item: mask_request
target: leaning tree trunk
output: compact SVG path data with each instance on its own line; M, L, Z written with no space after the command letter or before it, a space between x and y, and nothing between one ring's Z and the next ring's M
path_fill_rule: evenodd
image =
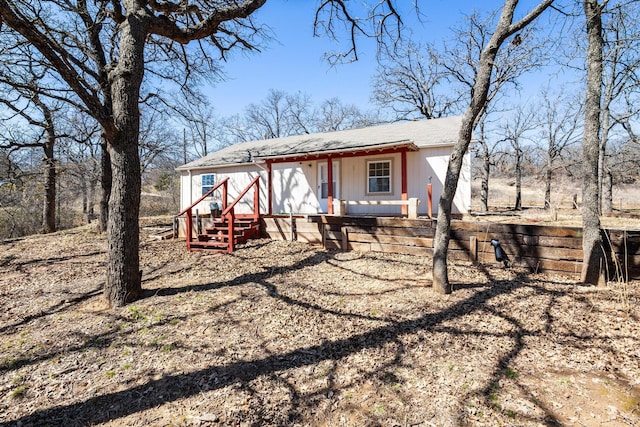
M139 92L144 72L144 45L147 32L144 23L131 13L122 26L122 33L120 47L120 60L111 74L114 130L107 134L108 150L111 162L112 178L107 226L109 253L106 284L103 292L112 306L121 306L138 298L141 294L141 272L139 268L139 211L141 184L140 159L138 149L138 142L140 114L139 109Z
M54 154L55 136L50 134L47 137L47 141L43 147L44 149L44 201L43 210L42 233L51 233L56 231L56 168Z
M603 64L602 9L602 5L598 4L598 0L584 0L584 7L586 22L588 43L587 54L587 83L585 103L585 118L583 140L583 206L582 210L583 226L583 261L581 275L581 282L588 284L598 284L603 283L604 265L605 259L600 225L599 210L598 165L600 142L600 121L602 90Z
M543 0L529 14L512 25L514 11L518 3L518 0L506 0L494 33L483 50L477 65L477 73L470 103L464 114L457 141L450 156L443 190L438 205L438 214L433 253L433 286L436 291L443 294L452 293L452 288L448 278L447 263L447 253L450 239L451 217L452 206L465 154L469 146L476 120L486 107L489 87L491 83L491 77L496 56L502 43L510 36L521 30L538 16L551 4L553 0Z

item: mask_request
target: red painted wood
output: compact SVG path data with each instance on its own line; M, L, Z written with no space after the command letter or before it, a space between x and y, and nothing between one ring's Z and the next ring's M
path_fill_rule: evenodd
M328 187L328 214L333 214L333 158L330 156L327 160Z
M408 200L408 190L407 167L407 155L406 151L401 151L401 188L402 186L401 193L401 200ZM402 209L402 214L407 216L408 212L408 206L403 204Z

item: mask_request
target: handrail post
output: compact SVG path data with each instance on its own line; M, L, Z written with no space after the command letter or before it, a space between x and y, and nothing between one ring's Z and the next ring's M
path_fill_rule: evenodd
M259 195L260 187L260 183L259 179L255 182L254 203L254 221L257 221L260 217L260 210L259 199L260 193Z
M222 189L222 210L225 210L228 204L228 196L227 185L228 181L226 180L225 179Z
M191 208L188 208L186 212L186 241L187 251L191 251L192 229L193 226L192 221L192 213Z
M235 217L234 208L232 207L227 216L228 222L228 245L227 252L230 253L235 250L235 232L234 227Z

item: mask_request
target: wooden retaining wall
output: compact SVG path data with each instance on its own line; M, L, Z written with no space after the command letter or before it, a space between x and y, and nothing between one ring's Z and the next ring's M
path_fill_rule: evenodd
M512 266L526 267L533 272L553 272L579 275L582 261L582 229L578 227L566 227L482 222L453 220L449 250L450 259L463 260L487 264L496 264L494 248L489 241L498 239ZM424 256L432 256L436 220L349 216L309 216L293 218L294 239L322 245L327 249L387 252ZM616 230L603 230L604 241L611 242L608 250L612 255L612 261L607 268L626 278L640 278L640 231ZM291 240L291 220L287 217L268 217L263 219L263 230L269 238Z

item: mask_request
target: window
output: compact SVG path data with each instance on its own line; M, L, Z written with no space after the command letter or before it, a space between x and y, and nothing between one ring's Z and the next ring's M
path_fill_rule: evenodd
M385 160L383 161L371 161L367 163L368 167L368 185L367 189L368 193L391 193L391 160Z
M212 189L215 184L215 175L213 174L206 174L201 176L201 180L202 194L203 196L205 194Z

